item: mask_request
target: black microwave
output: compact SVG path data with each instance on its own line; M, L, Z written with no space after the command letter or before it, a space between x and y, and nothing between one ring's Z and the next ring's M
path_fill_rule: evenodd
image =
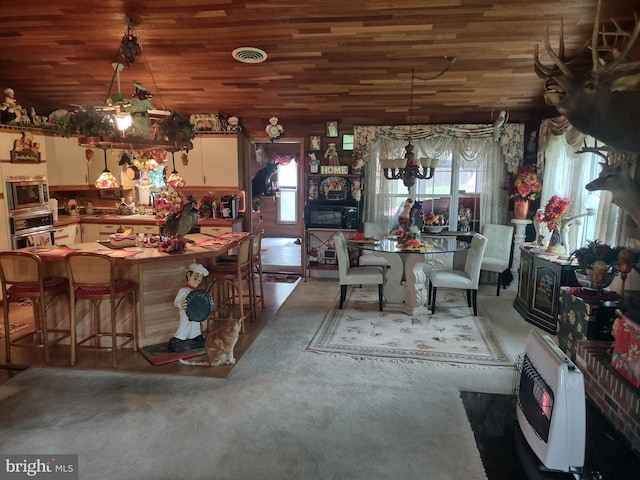
M331 202L314 203L309 204L306 209L305 216L306 228L349 229L358 230L360 222L360 214L358 206L333 203Z

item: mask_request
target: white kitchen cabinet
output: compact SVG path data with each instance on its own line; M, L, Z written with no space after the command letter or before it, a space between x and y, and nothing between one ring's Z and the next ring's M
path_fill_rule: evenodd
M134 228L136 234L141 234L139 233L146 234L159 235L160 233L160 226L156 225L135 225Z
M200 228L200 232L207 235L214 236L224 233L232 232L232 227L230 226L203 226L201 227Z
M237 135L215 135L198 137L193 140L194 147L188 154L188 165L183 165L181 159L176 157L176 169L185 180L188 186L201 186L226 187L237 188L242 185L243 177L241 143L241 137ZM167 168L172 169L172 165L167 164Z
M94 242L100 239L100 224L84 224L84 222L81 226L82 242L85 243Z
M124 230L131 228L136 235L138 233L160 235L160 227L157 225L128 224L120 222L114 222L116 223L94 224L82 224L82 242L93 242L99 240L108 240L110 235L115 234L121 226Z
M70 225L63 226L54 229L54 241L55 245L67 245L81 242L81 231L80 224L72 224Z
M89 182L89 176L86 157L85 148L79 146L76 138L71 138L48 136L44 140L47 153L47 162L46 162L49 185L54 186L86 186Z

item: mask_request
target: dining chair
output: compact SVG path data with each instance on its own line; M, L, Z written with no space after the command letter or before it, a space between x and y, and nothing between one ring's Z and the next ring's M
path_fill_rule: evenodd
M137 307L136 303L138 286L134 281L117 276L115 259L105 255L89 252L72 252L65 257L70 287L71 331L72 336L71 349L71 364L74 365L76 360L76 350L81 350L98 352L103 351L112 353L113 368L117 368L117 350L131 344L134 351L138 351L137 324ZM77 336L76 306L79 300L89 300L93 307L93 324L92 331L84 338L78 341ZM118 308L125 299L129 299L131 318L128 328L123 328L117 317ZM107 328L103 326L100 312L102 302L108 302L110 316Z
M4 314L5 351L7 365L11 363L11 347L30 347L43 349L46 363L50 363L50 346L72 335L70 328L61 328L61 325L50 325L52 319L48 318L47 312L53 300L59 296L68 294L68 281L62 277L46 277L42 261L37 255L27 252L8 251L0 253L0 278L4 302L3 314ZM16 334L15 338L11 340L10 325L10 303L21 298L27 298L32 302L35 332L21 334ZM30 336L34 339L31 343L24 339Z
M338 264L340 287L340 299L339 308L342 309L346 297L347 287L350 285L378 285L378 294L379 310L383 311L383 290L384 280L381 266L359 266L351 267L349 257L346 241L342 232L336 232L334 236Z
M376 266L383 267L383 273L389 265L389 262L384 255L376 255L370 250L363 249L358 260L360 266ZM389 231L387 222L363 222L363 233L368 238L373 238L382 239Z
M488 242L483 258L481 266L481 271L485 271L492 272L497 274L497 282L496 295L499 296L503 272L508 268L511 254L514 230L513 226L490 224L484 224L481 228L481 234L487 238Z
M435 269L430 271L428 294L428 303L431 307L431 312L435 314L435 309L437 290L439 287L457 289L465 289L467 294L467 303L469 307L473 307L473 314L477 317L477 294L482 261L488 241L486 237L480 234L475 234L472 239L470 248L469 248L463 270L447 269Z

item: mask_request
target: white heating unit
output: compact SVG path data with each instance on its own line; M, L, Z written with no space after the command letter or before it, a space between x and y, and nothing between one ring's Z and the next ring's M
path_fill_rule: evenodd
M565 355L548 335L541 335L532 330L528 336L524 353L517 360L515 390L517 397L516 413L519 426L528 444L546 469L556 471L579 473L584 465L586 422L585 392L583 374L569 358Z

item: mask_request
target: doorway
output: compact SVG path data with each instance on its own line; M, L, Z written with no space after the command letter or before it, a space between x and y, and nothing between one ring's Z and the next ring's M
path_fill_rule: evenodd
M290 273L302 275L304 222L303 215L304 204L303 197L303 144L301 140L292 139L275 143L265 142L251 142L249 168L252 181L250 191L252 209L251 214L251 227L253 231L264 229L262 244L262 253L263 271L271 273Z

